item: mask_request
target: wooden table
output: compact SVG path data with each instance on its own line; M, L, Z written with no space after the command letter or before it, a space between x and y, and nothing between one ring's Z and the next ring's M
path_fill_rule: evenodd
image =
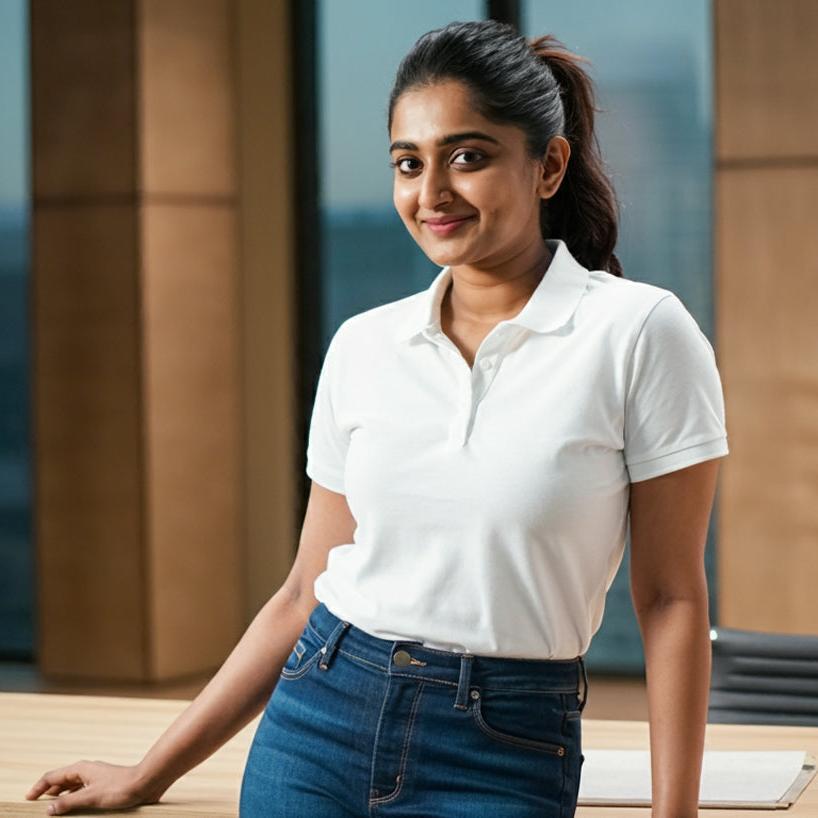
M50 797L42 796L36 801L25 801L24 794L43 772L84 758L124 764L135 764L189 702L177 700L27 693L0 693L0 817L43 815ZM236 818L242 770L257 722L256 718L216 753L169 788L158 805L141 807L129 813L173 817ZM707 725L706 749L804 749L818 756L818 728L733 725ZM583 747L601 748L649 749L647 722L583 719ZM648 818L650 808L579 807L577 818ZM811 782L796 804L786 813L794 818L818 818L818 777ZM708 811L715 818L761 818L767 811L723 809ZM124 812L92 810L69 815L116 815Z
M818 758L818 728L719 724L708 724L706 728L705 750L805 750ZM645 721L582 720L582 747L649 750L649 724ZM815 776L793 806L787 810L747 809L738 810L721 808L699 809L700 815L710 818L762 818L776 813L794 818L818 818L818 776ZM577 818L649 818L650 808L578 807Z

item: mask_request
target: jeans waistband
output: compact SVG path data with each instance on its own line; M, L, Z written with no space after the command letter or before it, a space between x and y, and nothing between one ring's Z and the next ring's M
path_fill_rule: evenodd
M337 649L390 674L449 685L457 689L457 704L464 707L469 684L488 689L509 689L524 691L579 693L582 684L582 695L578 709L583 710L587 696L587 675L582 655L570 660L544 660L487 656L428 648L417 640L390 640L377 637L341 619L331 612L324 603L319 602L309 615L308 626L324 644L320 667L327 670Z

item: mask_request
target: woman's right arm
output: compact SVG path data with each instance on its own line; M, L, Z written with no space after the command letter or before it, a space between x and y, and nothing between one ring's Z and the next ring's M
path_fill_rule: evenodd
M317 601L313 593L313 581L326 567L329 550L336 545L352 542L355 524L344 495L328 490L313 481L295 561L285 582L261 609L218 671L199 694L160 737L137 765L126 767L83 761L45 773L25 796L29 801L45 794L56 795L66 790L76 790L58 798L49 805L56 808L51 814L62 814L79 807L115 808L156 802L175 781L211 755L262 711L277 682L280 672Z

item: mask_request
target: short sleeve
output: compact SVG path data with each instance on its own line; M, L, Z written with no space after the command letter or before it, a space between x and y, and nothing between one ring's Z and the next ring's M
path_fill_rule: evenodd
M713 348L694 318L675 294L669 293L654 305L645 319L634 344L627 382L624 421L624 456L631 482L637 482L728 454L723 391Z
M306 473L314 481L335 492L344 493L344 475L346 455L349 442L349 434L338 426L336 412L339 396L341 360L340 326L330 341L319 375L309 428L306 458Z

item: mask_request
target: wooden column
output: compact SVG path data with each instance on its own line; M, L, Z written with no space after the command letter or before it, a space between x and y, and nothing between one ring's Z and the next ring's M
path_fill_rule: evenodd
M38 660L45 675L99 680L158 681L211 670L220 664L242 631L245 618L245 563L242 541L240 282L237 247L237 195L234 3L223 0L31 0L32 74L33 252L32 288L35 521L38 573Z
M721 625L773 632L818 633L818 596L814 588L818 569L818 260L818 65L814 55L815 33L818 29L818 4L810 0L715 0L716 72L716 221L717 343L727 405L727 421L731 452L723 467L720 485L719 530L719 621Z
M237 6L237 60L239 83L238 130L239 146L240 242L242 274L243 396L244 523L246 588L244 612L248 621L280 586L289 571L295 554L301 518L301 486L305 454L301 445L298 392L297 309L295 270L295 185L292 82L292 24L289 0L239 0Z

